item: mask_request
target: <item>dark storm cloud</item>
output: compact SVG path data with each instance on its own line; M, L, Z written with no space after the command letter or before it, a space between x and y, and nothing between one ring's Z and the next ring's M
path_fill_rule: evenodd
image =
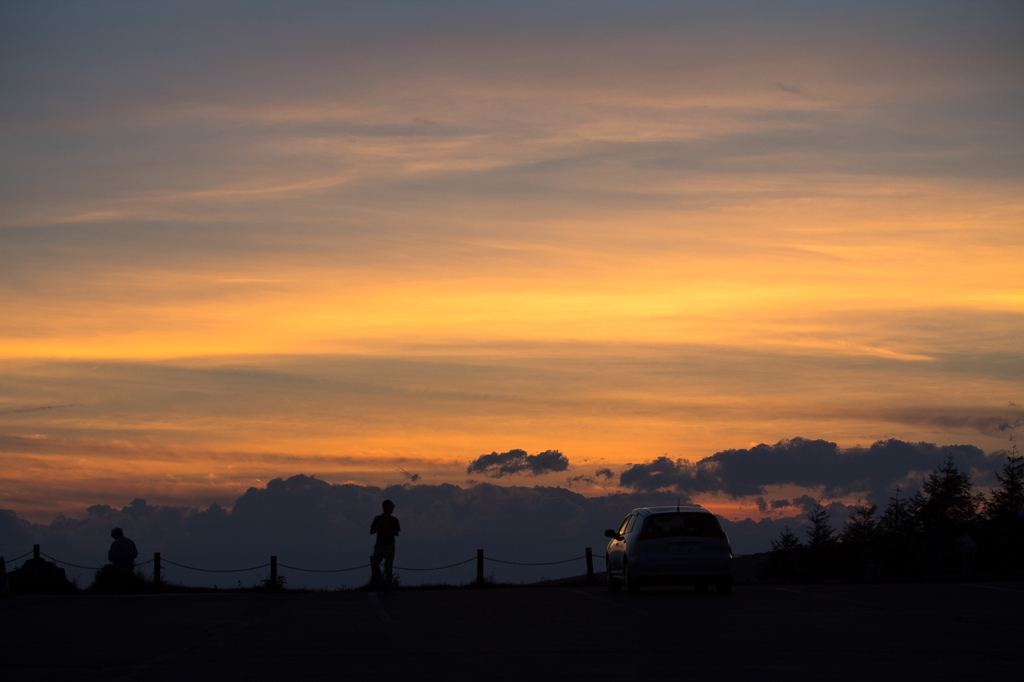
M569 460L557 450L548 450L535 455L530 455L523 449L514 449L503 453L492 452L488 455L482 455L472 462L467 469L467 474L482 473L494 478L521 473L537 475L568 470Z
M772 510L785 508L787 507L794 506L787 500L782 499L780 500L773 500L768 504Z
M947 454L952 454L959 467L987 472L1000 466L995 460L987 458L981 449L970 445L939 446L929 443L908 443L897 440L878 441L869 447L840 448L830 441L795 438L770 445L763 444L747 449L722 451L695 463L662 456L650 462L630 466L620 476L620 485L638 491L673 490L691 494L713 492L738 497L761 495L772 485L793 485L809 488L822 488L826 497L832 498L855 492L869 492L874 501L884 500L892 484L934 470Z
M603 468L599 469L595 472L595 476L604 478L611 479L614 475L610 468Z

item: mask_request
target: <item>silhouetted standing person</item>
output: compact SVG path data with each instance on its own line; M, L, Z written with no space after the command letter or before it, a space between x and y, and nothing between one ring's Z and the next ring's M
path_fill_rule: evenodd
M132 540L124 536L122 529L118 527L111 530L111 537L114 539L108 552L108 560L111 562L110 567L114 570L128 574L134 573L134 562L138 555L137 548Z
M399 534L401 529L398 519L391 515L395 506L389 499L382 502L383 513L375 517L370 528L370 533L377 536L371 561L372 579L375 585L381 585L380 562L384 560L385 572L384 590L390 590L392 582L392 571L395 552L395 539Z

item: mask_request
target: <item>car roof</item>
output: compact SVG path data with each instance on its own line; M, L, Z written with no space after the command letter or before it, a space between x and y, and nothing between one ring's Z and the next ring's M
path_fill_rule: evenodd
M711 514L713 513L699 504L687 504L689 505L666 506L639 508L634 509L632 513L659 514L663 513L688 512L697 512Z

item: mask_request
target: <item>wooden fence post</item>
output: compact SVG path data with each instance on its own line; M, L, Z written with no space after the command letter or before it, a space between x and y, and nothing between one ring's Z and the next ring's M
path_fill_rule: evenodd
M154 584L159 584L161 581L161 556L160 552L155 552L153 562L154 563L153 570L153 576Z
M592 548L588 547L585 550L586 557L587 579L587 583L589 584L593 583L594 579L594 572L593 563Z
M477 581L478 585L482 586L484 582L484 549L477 549Z
M273 554L270 558L270 589L277 589L278 585L277 566L277 556Z
M39 560L40 558L40 545L38 544L34 544L33 547L33 559L35 560Z

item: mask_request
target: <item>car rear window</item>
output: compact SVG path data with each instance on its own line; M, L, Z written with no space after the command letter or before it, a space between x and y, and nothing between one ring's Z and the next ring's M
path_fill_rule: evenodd
M677 537L681 536L714 537L721 532L721 527L713 514L696 512L676 512L651 515L645 520L642 531L652 537Z

